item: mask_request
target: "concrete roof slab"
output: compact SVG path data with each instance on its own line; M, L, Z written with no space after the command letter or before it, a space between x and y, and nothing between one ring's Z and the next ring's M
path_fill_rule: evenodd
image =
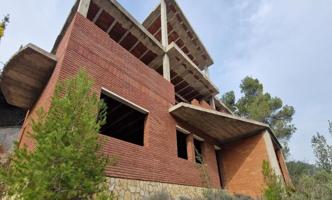
M180 103L170 108L169 112L175 117L202 131L206 134L216 139L221 143L224 143L237 140L241 138L247 137L251 135L259 133L264 130L269 129L268 125L263 123L251 120L245 119L232 115L209 109L206 109L201 107L186 103Z
M29 109L35 104L51 75L53 71L57 61L55 56L32 44L29 44L19 50L8 62L5 66L2 74L1 81L1 90L7 102L12 105L25 109Z

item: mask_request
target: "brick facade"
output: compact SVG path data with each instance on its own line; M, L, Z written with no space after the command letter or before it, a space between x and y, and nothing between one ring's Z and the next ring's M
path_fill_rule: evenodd
M114 177L170 183L183 185L202 186L201 173L194 160L194 155L190 155L188 160L177 157L176 130L176 122L167 110L175 103L174 86L153 70L148 67L114 41L104 32L84 17L77 13L58 49L57 53L58 63L52 76L36 105L29 117L30 119L35 117L35 111L41 106L47 109L54 90L55 83L75 74L79 68L84 68L95 82L94 90L98 95L103 87L132 102L149 111L149 114L145 124L144 139L144 146L140 146L116 139L105 136L107 143L103 149L105 153L116 156L119 160L116 166L107 168L107 175ZM205 142L203 146L203 155L206 159L208 166L209 173L211 173L213 187L220 187L219 178L217 173L217 167L213 145ZM33 141L28 137L27 133L30 128L29 125L23 134L21 145L27 145L33 148Z
M260 196L262 192L264 185L264 178L262 172L262 168L263 160L268 160L268 155L266 149L263 133L230 144L224 145L222 148L221 158L223 162L223 177L225 188L231 192L244 194L254 196Z

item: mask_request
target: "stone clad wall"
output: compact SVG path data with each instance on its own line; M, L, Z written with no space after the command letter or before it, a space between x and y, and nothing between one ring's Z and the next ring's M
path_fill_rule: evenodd
M131 180L127 179L113 178L109 178L110 189L115 195L119 200L135 200L148 199L152 196L159 193L164 192L171 195L172 199L180 199L180 197L185 197L190 199L194 199L196 197L201 197L203 193L206 188L190 186L162 183L146 181Z

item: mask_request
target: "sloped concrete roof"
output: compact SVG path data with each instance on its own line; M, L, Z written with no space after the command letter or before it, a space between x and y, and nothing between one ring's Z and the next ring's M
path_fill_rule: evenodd
M169 112L175 117L202 131L212 137L216 139L221 143L225 143L233 141L253 135L262 132L263 130L267 130L271 133L273 141L277 144L278 148L282 147L281 146L277 139L274 136L270 128L267 124L259 122L252 120L242 118L210 109L203 108L199 106L194 105L185 103L180 103L170 108Z

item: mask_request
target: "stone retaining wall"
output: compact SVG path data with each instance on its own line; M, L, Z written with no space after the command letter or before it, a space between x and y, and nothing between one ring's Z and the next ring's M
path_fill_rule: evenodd
M193 199L196 197L201 197L203 192L207 188L188 186L180 185L163 183L144 181L134 180L115 178L109 178L110 189L115 195L119 200L144 200L149 199L153 196L157 194L165 193L170 194L172 199L180 199L180 197L185 197L188 199Z

